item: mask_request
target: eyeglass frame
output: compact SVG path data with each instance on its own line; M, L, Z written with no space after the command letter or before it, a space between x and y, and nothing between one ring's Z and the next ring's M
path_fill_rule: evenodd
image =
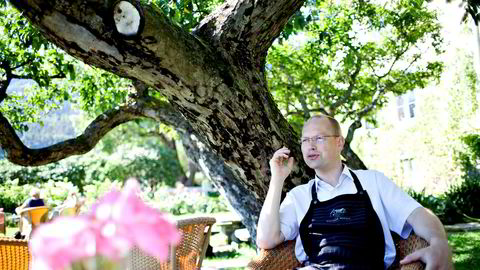
M311 144L311 142L313 142L317 145L319 144L323 144L328 137L340 137L340 135L316 135L318 136L308 137L304 137L300 139L300 144L303 145L309 143L307 144Z

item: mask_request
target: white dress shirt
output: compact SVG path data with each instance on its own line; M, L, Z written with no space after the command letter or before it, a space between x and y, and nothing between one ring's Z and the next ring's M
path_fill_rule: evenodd
M379 218L383 228L385 243L385 254L384 258L385 268L388 268L393 262L395 258L395 246L390 231L394 231L403 238L407 238L413 229L406 221L408 216L417 208L422 206L412 198L382 173L374 170L354 170L364 190L366 190L370 198L373 207ZM325 201L343 194L353 194L357 192L353 179L347 166L345 165L337 185L334 187L316 177L305 184L297 186L288 192L280 207L280 228L286 240L292 240L296 238L296 245L295 252L297 259L301 262L307 260L307 256L303 248L299 233L299 226L309 207L312 199L311 190L312 185L316 182L317 190L317 196L319 201Z

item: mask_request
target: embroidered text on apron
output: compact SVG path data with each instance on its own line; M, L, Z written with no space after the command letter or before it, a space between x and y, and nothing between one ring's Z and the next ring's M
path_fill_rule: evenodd
M372 205L368 195L361 185L356 175L350 170L357 190L357 194L348 194L340 195L329 200L321 202L317 199L316 182L312 186L312 201L308 210L300 225L299 231L303 246L308 258L307 262L319 269L384 269L385 240L381 223Z

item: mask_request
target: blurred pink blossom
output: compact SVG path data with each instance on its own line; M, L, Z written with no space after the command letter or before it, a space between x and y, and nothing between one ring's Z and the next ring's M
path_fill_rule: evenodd
M56 219L52 222L40 226L34 233L30 245L34 259L33 270L47 269L62 270L73 262L86 258L99 255L115 260L123 258L133 246L137 246L146 253L156 257L161 261L167 258L169 245L178 243L180 236L174 223L168 220L167 216L157 210L146 205L138 195L139 189L137 181L133 179L128 179L122 191L112 190L97 201L85 215L70 218L62 217Z

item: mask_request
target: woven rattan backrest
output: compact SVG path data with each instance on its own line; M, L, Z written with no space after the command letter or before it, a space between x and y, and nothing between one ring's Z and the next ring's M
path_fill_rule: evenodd
M11 238L0 238L0 269L5 270L28 270L31 261L31 257L28 248L28 242L25 240L19 240Z
M212 225L216 222L215 218L205 217L195 217L177 220L177 227L182 235L182 239L176 247L172 247L167 261L160 263L153 257L147 255L137 248L134 248L130 253L128 261L128 269L133 270L153 270L182 269L180 270L200 269L209 241Z

